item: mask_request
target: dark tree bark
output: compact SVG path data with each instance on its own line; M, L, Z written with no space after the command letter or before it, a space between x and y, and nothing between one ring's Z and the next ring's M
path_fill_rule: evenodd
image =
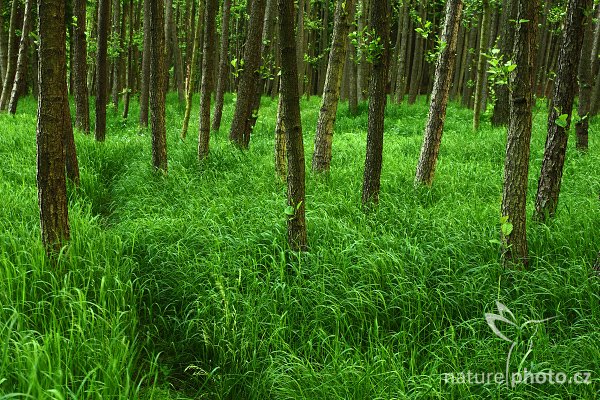
M481 109L482 109L482 99L484 90L487 83L487 75L486 71L487 61L485 54L487 52L487 48L489 36L489 31L490 9L489 0L483 0L483 13L481 27L479 54L478 58L477 67L474 107L473 126L473 130L476 131L479 129Z
M592 0L569 0L564 28L561 48L558 59L558 66L552 102L548 119L548 133L536 199L534 216L537 220L545 221L547 217L553 217L556 211L559 196L571 117L575 95L576 77L583 43L585 14L591 12ZM566 122L561 124L557 123L561 115L567 115Z
M588 147L589 119L589 115L591 103L592 86L593 84L591 58L592 57L593 37L594 32L592 18L592 14L590 11L585 18L584 37L578 73L579 87L579 95L578 112L580 119L575 123L577 140L576 145L577 149L581 151L587 151Z
M415 184L431 185L433 181L444 125L450 88L455 67L457 42L463 4L463 0L448 0L446 4L446 17L441 39L446 44L437 61L428 119L415 179Z
M68 97L66 97L63 105L64 119L64 140L66 160L66 173L67 177L76 187L80 187L80 175L73 129Z
M15 115L19 98L23 84L26 79L27 71L28 48L32 22L32 0L26 0L25 5L24 15L21 39L20 43L15 76L10 96L10 100L8 104L8 109L9 113Z
M528 266L528 249L526 233L526 205L532 123L533 87L535 80L534 66L537 30L537 0L512 0L512 5L517 11L517 21L522 20L528 21L516 25L513 55L517 67L510 77L510 112L504 172L503 191L501 212L503 225L501 232L503 247L503 261L505 266Z
M126 89L124 95L124 107L122 115L124 119L128 118L130 102L131 95L133 91L134 81L133 60L134 54L134 48L135 46L133 42L134 24L134 12L133 14L134 5L133 0L129 0L128 11L129 26L128 37L127 57L126 72Z
M296 54L296 41L294 35L294 17L293 2L286 0L278 0L280 22L279 27L281 63L281 91L283 114L283 123L285 127L288 164L287 179L288 210L292 211L287 213L288 243L293 250L306 250L308 245L305 216L305 163L298 86L298 76Z
M140 127L148 127L149 92L150 82L150 64L151 42L151 28L150 9L152 0L144 0L143 38L143 48L141 73L140 104Z
M202 29L205 24L201 19L204 15L204 0L199 1L198 13L199 20L196 26L196 30L195 34L191 61L188 68L186 91L186 106L182 128L180 135L182 141L186 140L189 125L189 121L191 114L192 102L195 89L195 81L196 69L198 62L197 62L202 44Z
M466 56L461 98L461 104L465 107L469 107L469 106L473 92L472 87L468 82L471 81L473 74L473 53L475 53L475 48L477 44L477 31L478 31L476 27L471 26L469 31L467 47L466 52Z
M279 95L278 101L278 105L276 121L275 138L275 165L276 175L280 180L284 182L286 181L287 169L286 165L287 161L286 150L286 135L283 117L283 105L282 103L283 97Z
M50 256L59 252L64 242L70 238L65 172L65 158L64 133L66 129L65 109L64 105L67 100L66 69L66 43L65 6L64 0L38 0L39 28L39 68L40 94L38 100L37 146L37 180L41 227L41 236L46 252Z
M121 13L122 9L121 4L121 0L112 0L112 20L111 45L116 45L116 54L112 61L112 77L111 100L114 108L114 112L117 113L119 105L119 95L121 82L120 77L121 51L122 43L119 39L121 35Z
M15 33L17 25L21 23L19 16L19 6L20 2L13 0L11 11L10 22L8 36L8 49L6 73L4 77L2 93L0 97L0 110L6 111L16 72L17 55L19 46L19 38Z
M8 53L8 37L7 33L4 28L5 24L4 14L0 12L0 27L3 27L0 30L0 84L3 84L3 81L6 74L7 59ZM4 10L5 0L0 0L0 10Z
M202 79L201 88L200 111L198 146L198 159L202 160L208 156L209 152L210 129L211 123L210 119L211 97L213 86L213 75L210 70L214 62L215 54L214 41L210 39L216 36L216 24L214 16L218 11L218 7L217 0L206 0L205 39L203 50L204 55L202 65Z
M386 91L389 63L389 38L390 32L389 25L390 5L389 0L381 0L371 3L370 23L376 37L380 38L383 45L383 51L373 62L371 78L369 89L369 107L368 124L367 145L362 194L362 205L367 209L371 206L377 204L379 199L380 180L382 165L383 140L385 111L387 98Z
M395 95L396 103L400 104L402 102L406 92L407 81L406 72L407 50L409 43L409 34L410 20L409 11L411 4L411 0L403 0L402 11L402 21L401 42L398 55L397 79Z
M316 172L329 172L332 155L332 148L333 134L339 99L343 69L346 58L346 53L349 29L354 17L354 10L356 4L354 0L338 0L334 20L333 38L330 52L323 97L319 116L317 126L312 163L312 169Z
M503 8L500 25L502 30L499 41L499 46L500 52L503 56L504 61L510 60L512 56L512 49L514 33L514 25L510 20L516 20L515 12L512 0L504 0L503 4ZM509 91L507 85L495 85L494 88L496 100L495 100L491 122L493 126L503 126L507 124L509 120L510 109L509 102Z
M220 130L223 109L225 88L228 76L228 65L229 59L228 55L229 51L229 25L231 5L231 0L225 0L223 4L222 13L222 31L220 47L220 61L218 75L218 79L216 91L215 106L212 129L216 131Z
M96 71L96 101L95 108L96 112L95 131L95 137L97 141L104 141L106 134L106 109L108 97L108 63L107 54L108 46L109 16L109 0L99 0L98 7L98 29L97 48Z
M152 162L155 169L167 172L167 148L165 115L167 80L164 24L164 0L152 0L150 6L150 86L149 90L150 110L150 120L152 136Z
M408 104L414 104L420 92L423 70L425 47L425 39L419 34L415 34L416 37L414 45L415 46L411 69L412 69L409 88L409 95ZM419 3L420 16L424 22L426 18L426 13L425 9L427 5L427 0Z
M261 61L261 39L262 35L266 0L254 0L252 3L248 31L245 44L243 69L240 75L240 80L238 86L236 106L232 122L229 138L234 144L241 148L248 148L252 129L252 113L256 111L251 109L254 103L255 93L258 88L257 82L260 82L260 76L259 69Z
M351 115L358 115L358 92L357 73L358 75L356 60L356 49L354 45L349 42L348 45L348 50L349 58L347 64L349 69L348 76L348 84L349 88L348 97L348 110ZM354 30L353 26L351 26L351 32Z
M87 50L86 27L86 0L74 0L74 15L77 20L73 30L74 37L73 38L74 46L73 50L74 70L74 79L75 117L75 127L88 135L90 132L89 102L89 97L87 85Z
M298 0L298 10L296 13L297 26L296 35L296 39L298 43L296 47L297 54L296 55L297 59L298 79L298 89L300 97L302 97L304 90L305 66L304 58L306 46L305 31L304 17L305 13L305 4L306 0Z

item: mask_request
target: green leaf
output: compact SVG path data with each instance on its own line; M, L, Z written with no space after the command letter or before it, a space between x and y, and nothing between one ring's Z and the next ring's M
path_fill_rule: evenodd
M568 118L568 114L561 114L555 121L556 125L566 129L566 128L568 124L567 120Z
M512 233L513 229L513 224L506 222L507 223L503 223L501 227L502 233L504 236L508 236Z
M290 216L294 216L295 214L295 210L293 206L287 206L284 211L286 215Z

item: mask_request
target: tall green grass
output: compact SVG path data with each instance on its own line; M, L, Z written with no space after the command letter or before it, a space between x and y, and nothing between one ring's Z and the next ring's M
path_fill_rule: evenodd
M61 256L59 269L49 266L39 242L35 170L35 103L25 98L18 117L0 116L1 192L0 229L0 398L69 399L137 398L276 399L443 399L453 398L596 399L599 388L600 286L590 267L598 250L600 227L597 124L591 125L589 154L580 154L570 146L557 218L547 225L529 223L531 267L528 271L505 271L499 262L498 234L505 132L485 123L477 135L470 130L472 113L451 103L435 183L431 189L414 189L412 183L428 107L423 98L415 105L390 105L387 112L381 203L377 211L366 216L359 208L367 119L365 103L358 117L350 117L342 104L337 118L331 175L324 179L307 174L307 210L310 250L306 255L288 252L285 235L285 189L275 177L273 162L273 136L277 103L265 97L248 153L229 145L227 136L235 99L227 96L222 131L212 134L210 159L200 165L196 159L197 108L185 143L178 140L182 111L173 95L167 104L169 176L152 172L149 133L138 129L136 103L127 122L109 112L108 142L100 144L80 134L76 135L82 175L82 189L70 193L70 217L73 240ZM485 312L496 312L496 300L506 304L520 321L556 317L533 332L532 351L520 365L531 371L593 372L590 385L452 385L443 382L444 373L504 371L509 344L495 336L484 320ZM532 207L545 139L545 110L538 107L535 117L529 193ZM302 103L307 164L311 156L320 99L315 97ZM517 369L527 350L518 346L511 369Z

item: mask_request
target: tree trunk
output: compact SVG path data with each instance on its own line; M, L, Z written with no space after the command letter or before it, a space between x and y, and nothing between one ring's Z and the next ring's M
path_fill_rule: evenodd
M485 55L487 51L487 47L489 38L489 29L488 25L490 18L490 9L489 0L483 0L483 15L481 24L480 45L477 66L477 74L475 94L474 105L473 128L474 131L478 131L480 122L480 117L482 106L482 96L487 80L487 75L486 71L487 61Z
M165 31L167 54L167 72L168 70L172 59L173 62L174 70L174 79L178 94L180 103L185 102L183 70L181 53L179 46L175 24L173 16L172 0L167 0L166 3L165 26Z
M61 0L38 0L39 28L39 68L40 94L38 100L37 146L37 179L42 241L48 255L51 256L59 252L64 242L70 238L65 172L65 158L64 133L66 129L65 111L64 105L67 100L66 71L66 45L65 2Z
M543 222L549 217L553 217L556 211L560 190L562 176L575 93L577 71L583 43L585 14L591 12L592 0L569 0L564 28L561 48L558 59L558 67L553 96L552 106L549 113L548 122L548 134L544 154L535 205L535 218ZM566 119L562 123L558 123L561 115L566 115Z
M95 132L95 137L97 141L104 141L106 133L106 108L108 97L108 68L107 51L108 41L109 19L109 0L99 0L98 9L98 27L97 50L96 71L97 75L96 82L96 102L95 107L96 111Z
M229 67L229 59L228 55L229 51L229 25L231 5L231 0L225 0L223 4L222 15L222 31L220 47L220 62L219 66L217 87L216 91L215 106L212 129L216 131L220 129L221 125L225 88L227 82Z
M13 115L16 113L17 105L21 91L22 86L27 74L27 65L29 37L31 31L32 19L32 7L31 0L26 0L21 39L20 43L16 69L15 77L11 92L10 99L8 106L8 111Z
M332 155L332 146L333 134L339 99L343 69L346 58L347 40L349 31L353 18L353 12L355 5L354 0L338 0L334 20L334 24L333 39L330 52L324 91L317 126L312 163L312 169L316 172L329 172Z
M516 10L513 10L513 0L504 0L500 26L502 27L502 32L500 36L499 43L500 53L503 57L504 62L512 59L512 49L514 33L514 23L510 20L516 20ZM510 111L509 100L509 91L507 85L495 85L494 88L496 98L491 119L492 126L503 126L507 124L509 120Z
M5 24L4 14L0 11L0 84L3 84L3 81L6 74L7 59L8 53L8 37L7 33L4 28ZM0 0L0 10L4 10L5 6L4 0Z
M217 0L206 0L205 38L206 37L203 49L204 54L202 68L202 79L201 88L200 111L199 134L198 143L198 160L204 160L209 155L210 121L211 94L213 87L213 75L210 70L214 62L215 54L214 41L212 39L216 34L216 24L214 16L218 11L218 7Z
M369 105L368 124L367 145L362 194L362 203L364 208L368 209L379 202L380 180L382 165L383 139L385 112L387 98L386 91L389 63L389 25L390 5L389 0L374 1L371 6L370 23L376 37L380 37L383 45L383 52L373 61L372 72L369 90Z
M8 37L8 49L6 73L4 77L2 93L0 97L0 110L7 110L7 107L10 95L13 85L16 72L17 55L19 46L19 38L15 34L18 24L21 22L19 16L19 0L13 0L11 9L11 13Z
M444 126L450 87L456 62L456 51L463 4L462 0L449 0L446 5L446 16L441 41L447 44L439 56L437 62L428 119L415 178L415 184L432 185Z
M354 116L358 114L358 98L357 77L358 71L357 73L356 54L357 54L355 46L349 42L348 45L348 52L349 56L348 65L349 69L348 74L348 84L349 88L348 99L348 105L349 113ZM351 32L355 29L351 26L350 30Z
M465 74L463 80L461 99L461 104L465 107L469 107L469 105L473 91L470 84L473 73L473 55L477 42L477 31L476 27L471 27L469 31L468 42L466 52L467 54L465 64Z
M286 153L286 132L283 119L283 96L279 96L278 101L278 105L276 121L275 138L275 168L277 177L281 179L281 181L286 181L287 168L286 167L287 158Z
M412 65L412 70L409 88L409 95L408 104L414 104L420 92L424 62L425 40L418 32L415 36L415 46ZM426 15L425 9L427 4L426 1L420 3L420 15L423 21L425 21Z
M89 97L87 83L87 50L86 27L86 0L74 0L74 15L77 20L73 30L73 40L74 46L73 50L74 70L74 93L76 114L75 121L75 127L87 134L90 134Z
M165 109L167 85L166 56L165 47L164 14L164 0L152 0L150 6L150 36L151 40L150 59L150 86L149 90L150 112L150 119L152 135L152 162L155 169L160 170L166 173L168 168L167 161L167 147L165 117Z
M110 45L117 47L112 49L115 53L112 59L112 77L111 100L114 108L114 112L118 114L120 80L120 69L121 51L122 43L119 39L121 35L120 33L121 9L121 0L112 0L112 28L111 32Z
M197 59L198 59L200 51L200 47L202 44L201 37L202 39L202 29L205 25L203 20L200 19L204 16L204 0L199 0L198 13L199 20L196 26L196 30L195 35L191 61L188 68L188 72L186 90L186 106L181 134L180 135L182 141L186 139L191 112L193 96L195 89L194 85L195 81L196 67L198 63Z
M143 38L143 46L141 79L140 98L140 127L148 127L149 88L150 86L150 64L151 42L151 28L150 9L152 0L144 0Z
M244 53L244 65L240 77L238 88L236 107L232 122L229 138L234 144L241 148L248 148L251 132L253 127L251 125L255 93L258 88L257 83L260 79L259 69L261 61L261 40L264 21L264 17L266 0L254 0L252 4L249 24Z
M406 90L406 72L407 48L409 41L409 32L410 20L409 11L411 4L411 0L404 0L402 7L402 24L401 43L398 55L398 63L396 75L397 75L397 79L395 95L396 103L400 104L403 100Z
M298 10L296 14L297 24L296 39L299 43L296 50L297 52L298 88L299 96L302 97L304 88L305 66L304 57L306 45L305 40L304 18L305 12L305 0L298 0Z
M575 123L577 140L576 145L577 149L581 151L587 151L588 147L589 115L593 82L591 61L593 41L593 26L592 15L590 12L585 18L584 39L578 73L579 87L579 97L578 112L580 119Z
M134 81L133 61L135 44L133 43L134 25L134 11L133 13L134 5L133 0L129 0L128 13L129 11L129 22L128 43L127 54L126 77L126 88L124 96L124 107L122 115L124 119L128 119L130 100L133 91Z
M296 53L296 43L293 30L294 26L293 22L294 16L293 3L287 0L278 0L279 7L280 33L281 44L280 48L281 58L281 91L283 115L283 125L285 129L288 164L287 179L287 188L288 206L287 213L288 243L293 250L305 251L308 247L305 214L305 163L298 86L298 77Z
M506 267L516 265L528 266L528 250L526 232L526 205L532 123L533 87L535 80L534 64L536 47L537 15L538 0L512 0L512 6L517 12L517 21L524 20L529 22L517 23L513 51L513 57L517 67L510 77L510 112L504 173L502 205L501 209L502 223L501 235L503 246L503 262Z

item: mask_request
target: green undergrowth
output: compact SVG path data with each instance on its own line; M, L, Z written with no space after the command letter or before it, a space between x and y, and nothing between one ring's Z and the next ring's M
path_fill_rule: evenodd
M531 265L529 270L504 270L499 261L500 206L506 130L491 128L486 114L479 133L471 132L472 112L451 103L434 184L430 189L412 187L427 114L425 97L412 106L390 104L387 111L380 207L366 216L359 208L367 124L366 104L360 104L360 116L349 116L346 103L340 106L334 139L331 175L322 178L309 173L319 98L301 101L307 165L307 217L310 251L304 255L290 252L286 246L285 186L275 178L273 155L277 101L264 97L249 151L239 151L227 140L234 104L234 96L227 96L222 131L212 133L210 158L199 164L197 158L198 107L194 108L187 141L178 139L183 111L173 94L167 104L169 175L153 173L149 132L137 128L138 103L132 104L131 119L124 120L109 109L107 141L101 144L78 132L76 136L82 179L80 190L70 189L71 242L54 266L44 256L40 242L35 177L35 100L24 98L17 117L0 116L0 197L0 398L65 399L476 399L535 399L596 398L600 380L600 283L590 270L599 248L597 234L600 230L598 126L592 122L589 153L581 155L570 142L557 218L546 225L529 223ZM507 324L497 323L504 334L519 339L512 355L511 372L525 368L532 372L592 373L590 384L521 384L513 388L495 384L453 384L444 382L445 374L504 372L510 344L493 334L483 314L498 313L496 300L509 307L519 325L530 319L554 318L522 332ZM544 147L546 114L541 102L535 113L528 205L530 216Z

